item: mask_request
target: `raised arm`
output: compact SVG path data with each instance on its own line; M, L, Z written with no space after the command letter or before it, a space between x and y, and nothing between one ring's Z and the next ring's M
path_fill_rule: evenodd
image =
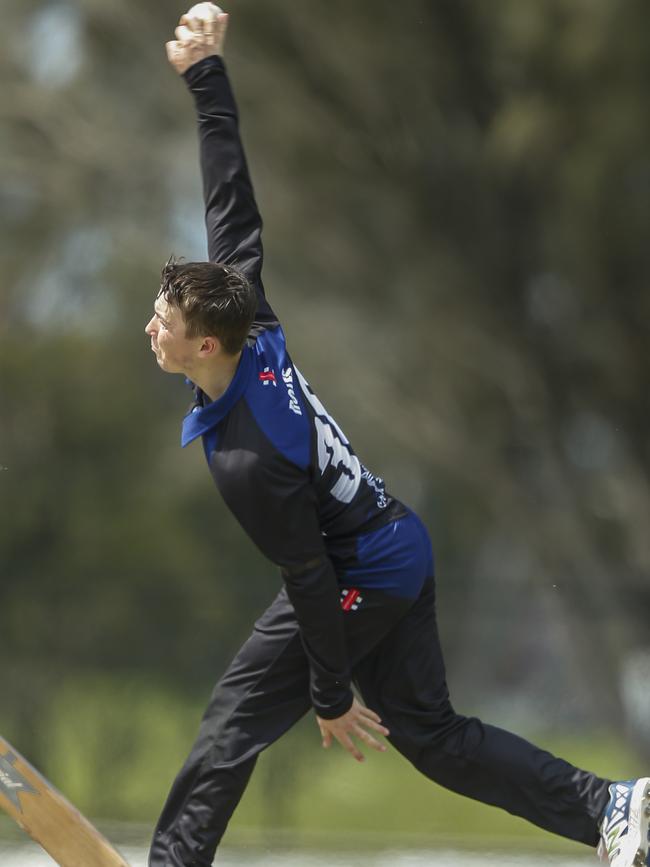
M222 57L228 18L215 4L204 2L193 7L180 20L175 40L166 44L170 64L184 77L195 100L199 124L200 158L206 214L209 260L234 266L244 272L258 293L259 305L257 319L261 321L275 321L275 317L265 298L261 275L263 256L261 236L262 222L256 203L244 152L239 133L237 109Z

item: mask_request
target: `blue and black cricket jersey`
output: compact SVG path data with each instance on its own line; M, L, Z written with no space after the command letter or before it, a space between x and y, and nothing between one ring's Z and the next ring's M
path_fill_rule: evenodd
M200 437L213 478L227 505L259 549L281 569L310 663L312 703L322 717L334 718L347 711L352 699L340 601L341 588L374 588L403 599L414 599L432 570L431 551L426 531L415 515L386 492L384 481L363 466L340 427L329 414L287 352L284 333L265 296L261 275L263 254L261 239L262 226L238 130L237 110L222 59L214 56L192 66L185 76L197 106L209 252L210 259L243 271L258 292L258 312L234 377L225 393L213 403L197 388L195 404L183 422L182 446Z

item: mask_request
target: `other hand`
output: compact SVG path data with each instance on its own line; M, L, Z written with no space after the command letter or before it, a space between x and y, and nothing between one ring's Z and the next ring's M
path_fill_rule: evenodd
M213 3L203 2L195 5L181 17L175 32L176 39L165 44L169 61L176 70L181 75L193 65L206 57L217 55L222 55L229 16Z
M380 717L373 711L365 707L355 698L351 707L348 712L338 718L329 720L316 717L322 737L323 748L330 748L333 737L359 762L364 761L364 757L352 739L353 736L375 750L382 752L386 752L386 746L378 741L367 729L371 730L386 737L390 733L381 723Z

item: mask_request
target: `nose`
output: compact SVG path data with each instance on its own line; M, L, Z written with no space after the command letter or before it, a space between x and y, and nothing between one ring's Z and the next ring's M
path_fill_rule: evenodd
M156 333L155 322L155 317L152 317L149 321L145 327L145 332L149 337Z

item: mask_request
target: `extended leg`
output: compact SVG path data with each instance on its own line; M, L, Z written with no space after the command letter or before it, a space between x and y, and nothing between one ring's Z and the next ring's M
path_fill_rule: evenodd
M577 768L513 734L456 713L450 704L435 617L434 584L430 579L418 600L407 614L370 654L355 668L355 678L366 703L378 712L391 732L390 742L424 774L449 789L479 801L500 807L554 833L595 846L598 842L598 821L607 803L609 782Z
M241 649L221 681L216 686L201 725L198 738L185 764L174 783L155 832L149 859L150 867L210 867L217 846L248 782L259 753L286 732L309 709L308 665L301 643L293 610L283 591L256 624L253 633Z

